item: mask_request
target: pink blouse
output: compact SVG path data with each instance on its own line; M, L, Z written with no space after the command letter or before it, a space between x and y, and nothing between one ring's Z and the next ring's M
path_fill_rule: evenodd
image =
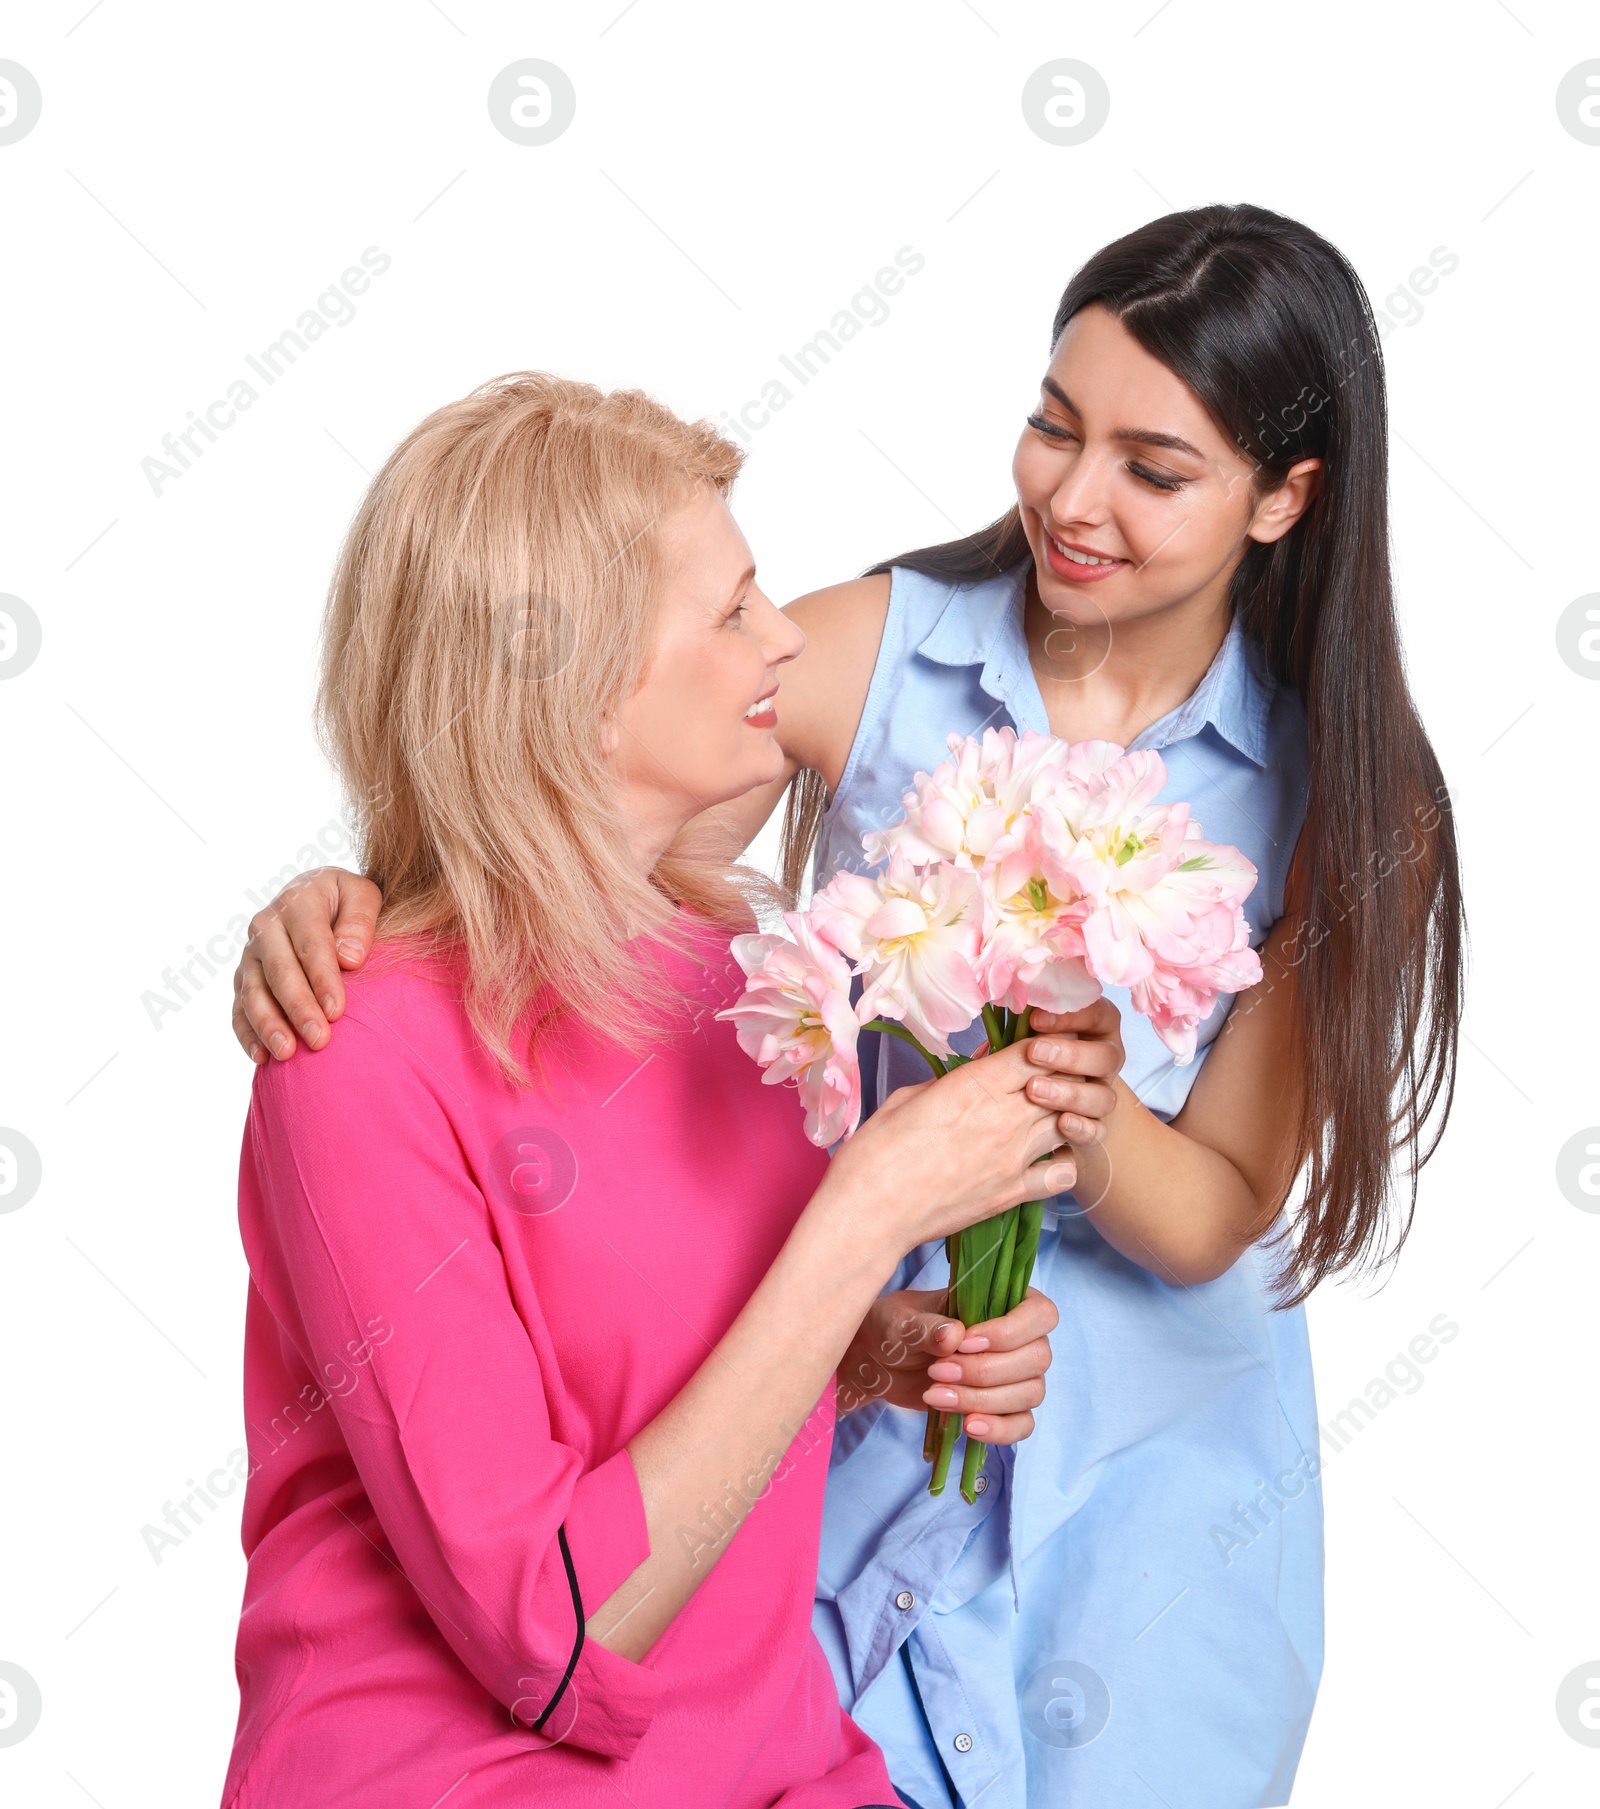
M832 1386L794 1438L768 1489L728 1544L717 1529L733 1480L708 1476L700 1521L677 1536L714 1568L642 1664L582 1638L582 1623L649 1554L643 1503L625 1443L682 1389L751 1295L817 1184L827 1159L805 1142L793 1095L768 1087L713 1013L731 992L725 936L706 934L709 965L661 957L689 1005L671 1039L629 1055L582 1028L565 1037L541 1086L511 1086L476 1042L451 971L440 962L374 963L349 982L350 1006L325 1050L259 1070L243 1145L239 1217L251 1274L245 1337L245 1405L251 1468L242 1527L249 1568L236 1652L242 1706L223 1802L241 1809L545 1804L684 1809L687 1804L842 1809L896 1801L877 1749L843 1711L810 1623L833 1414Z

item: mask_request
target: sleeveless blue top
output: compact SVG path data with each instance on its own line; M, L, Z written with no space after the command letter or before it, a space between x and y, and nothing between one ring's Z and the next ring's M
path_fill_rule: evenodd
M1104 1809L1163 1799L1188 1809L1238 1809L1287 1803L1322 1664L1322 1516L1315 1403L1304 1309L1273 1309L1274 1262L1264 1245L1252 1248L1220 1279L1175 1288L1110 1248L1069 1194L1048 1202L1034 1282L1060 1307L1047 1393L1033 1436L1014 1450L991 1450L977 1503L927 1495L922 1416L876 1403L844 1419L836 1437L823 1530L815 1624L847 1708L884 1749L896 1787L913 1809L982 1802L985 1809ZM912 778L947 757L946 735L1003 725L1049 732L1023 631L1024 568L967 586L895 568L885 629L859 729L817 846L816 879L867 866L860 837L899 818ZM1259 649L1235 623L1194 694L1130 745L1161 750L1169 774L1163 800L1187 800L1209 839L1240 846L1261 876L1245 910L1257 945L1282 911L1286 873L1306 808L1306 719L1297 695L1272 680ZM1121 989L1107 989L1123 1013L1124 1079L1164 1119L1179 1111L1230 1004L1225 997L1201 1028L1195 1062L1180 1068ZM894 1038L862 1037L867 1105L927 1073L917 1054ZM908 1256L891 1286L941 1288L949 1278L941 1244Z

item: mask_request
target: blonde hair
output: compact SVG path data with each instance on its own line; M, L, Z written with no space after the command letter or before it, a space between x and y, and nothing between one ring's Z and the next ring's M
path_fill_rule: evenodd
M629 1043L648 1038L650 983L634 938L667 936L678 904L733 927L749 927L753 876L731 866L731 850L682 836L649 876L632 859L600 737L602 716L641 683L650 660L663 569L660 524L704 483L727 495L743 455L707 423L687 424L641 391L612 391L531 371L500 376L430 415L393 451L362 502L338 559L326 611L317 720L351 797L366 871L384 892L380 939L460 953L473 1025L510 1079L526 1079L537 1033L574 1005ZM626 997L627 1013L604 1007Z

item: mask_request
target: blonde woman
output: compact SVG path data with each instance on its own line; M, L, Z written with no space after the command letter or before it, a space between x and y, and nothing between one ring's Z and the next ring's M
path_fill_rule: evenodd
M897 1329L877 1297L906 1252L1042 1190L1033 1163L1063 1143L1057 1102L1068 1089L1077 1117L1104 1115L1112 1090L1043 1074L1037 1040L896 1095L831 1162L804 1141L796 1102L762 1080L714 1012L730 995L727 937L751 920L739 877L681 832L705 808L769 784L784 770L774 735L778 675L804 644L755 584L750 554L725 502L741 456L708 427L686 425L641 395L523 374L487 386L427 418L389 460L362 504L331 587L320 718L341 775L358 807L368 868L384 889L375 957L351 981L341 1033L315 1057L262 1067L249 1116L241 1172L241 1226L250 1266L245 1402L252 1450L243 1538L250 1561L238 1642L242 1706L224 1803L238 1806L690 1803L860 1809L894 1794L878 1750L840 1708L827 1663L809 1628L833 1413L833 1376L846 1363L875 1377L867 1391L918 1401L930 1359L961 1346L969 1429L1005 1445L1026 1435L1041 1397L1052 1306L1036 1293L1005 1320L968 1329L923 1313ZM1069 1186L1067 1151L1043 1168L1043 1192Z

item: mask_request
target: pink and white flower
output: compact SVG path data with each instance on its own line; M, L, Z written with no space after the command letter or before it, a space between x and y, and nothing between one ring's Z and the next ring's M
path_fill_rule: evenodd
M1148 978L1158 965L1186 968L1232 949L1239 904L1255 885L1255 869L1236 850L1204 842L1186 804L1158 805L1153 802L1167 781L1164 764L1155 752L1124 753L1102 767L1076 813L1072 840L1061 838L1048 847L1052 882L1077 889L1094 901L1083 929L1089 964L1105 983L1133 987Z
M979 869L995 847L1035 805L1055 794L1067 770L1072 749L1054 736L1003 729L986 729L981 739L952 734L948 741L952 757L929 774L917 773L912 790L903 797L904 821L863 837L868 857L878 861L897 848L917 865L945 859L965 868Z
M1256 870L1235 847L1206 842L1186 803L1157 804L1168 778L1160 754L1101 741L1075 743L1007 728L949 740L950 758L914 780L901 822L863 838L868 855L886 864L875 874L840 873L815 897L809 911L785 916L789 936L743 936L732 947L749 979L739 1004L719 1015L735 1022L741 1046L765 1068L768 1084L794 1079L805 1103L807 1135L824 1146L853 1131L860 1117L859 1028L876 1017L896 1020L934 1057L951 1054L950 1037L969 1028L987 1003L1019 1014L1032 1006L1063 1013L1083 1008L1107 985L1123 986L1181 1065L1193 1059L1199 1026L1221 993L1242 991L1262 976L1241 906L1256 884ZM851 1007L852 983L863 981L859 1002Z
M987 800L980 768L981 745L953 734L949 738L953 758L941 763L932 774L917 772L912 789L901 798L905 814L900 822L862 837L867 858L877 864L898 850L915 865L947 860L969 867L973 865L967 846L967 824Z
M736 1004L716 1016L733 1022L741 1049L765 1069L762 1083L772 1085L795 1080L804 1106L806 1136L823 1148L852 1133L861 1119L861 1082L857 1049L859 1021L851 1001L852 968L802 912L789 912L783 918L792 939L775 935L742 935L732 939L731 950L747 977L746 988Z
M949 1035L968 1028L986 1001L975 968L982 945L982 907L976 875L946 860L917 867L901 847L892 849L887 869L874 876L840 873L813 900L809 915L818 932L853 963L866 982L857 1012L863 1024L878 1016L900 1021L933 1054L950 1054Z
M1157 963L1149 976L1131 989L1132 1002L1172 1052L1177 1065L1187 1065L1196 1053L1198 1025L1209 1015L1221 993L1238 993L1258 983L1262 977L1260 957L1248 943L1249 927L1242 914L1235 917L1234 948L1210 960L1179 968Z
M1053 876L1049 848L1051 818L1047 815L1029 813L995 846L981 873L984 908L984 940L978 963L978 979L988 1001L1016 1012L1035 1006L1056 1012L1077 1011L1100 995L1101 984L1087 966L1083 929L1093 901L1075 887Z

